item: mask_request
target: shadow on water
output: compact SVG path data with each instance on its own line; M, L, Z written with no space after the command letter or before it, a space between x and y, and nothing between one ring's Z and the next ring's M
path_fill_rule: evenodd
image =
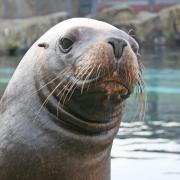
M180 53L178 47L173 47L169 48L165 47L160 47L153 49L147 49L142 51L142 55L144 60L146 89L148 93L148 108L145 119L144 121L140 121L135 116L137 109L137 104L133 97L129 99L121 127L116 139L115 139L112 151L112 180L119 180L119 176L124 180L132 180L136 179L143 180L176 180L180 179ZM0 96L1 96L18 63L22 56L14 57L4 57L6 56L0 58Z

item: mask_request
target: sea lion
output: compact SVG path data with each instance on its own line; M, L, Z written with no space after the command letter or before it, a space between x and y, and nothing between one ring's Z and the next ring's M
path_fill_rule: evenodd
M58 24L45 33L28 51L18 66L1 100L0 107L0 179L5 180L110 180L110 153L113 140L118 130L123 110L125 100L130 96L135 87L139 88L141 94L143 90L143 81L142 77L141 64L138 57L138 44L133 38L123 31L107 23L91 19L81 18L74 18L62 22Z

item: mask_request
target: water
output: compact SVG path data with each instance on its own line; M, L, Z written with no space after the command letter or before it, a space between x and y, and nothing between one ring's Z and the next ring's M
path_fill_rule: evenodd
M127 121L122 123L117 138L115 139L112 151L112 180L117 180L121 179L126 180L179 180L180 178L180 53L178 48L172 47L174 48L160 48L152 50L144 50L143 53L145 67L145 73L146 89L148 93L148 108L144 122L138 120L134 121L133 115L135 111L134 108L133 99L131 99L126 110L126 114L124 118Z
M129 99L125 114L117 137L114 142L111 155L112 155L112 180L117 180L121 179L126 180L180 180L180 54L179 49L174 47L170 48L161 47L161 48L142 50L145 68L145 73L146 89L148 93L148 108L145 119L144 121L139 121L135 115L137 110L135 102L133 97ZM0 95L2 95L8 81L22 56L17 57L0 57Z
M5 89L7 84L13 73L14 72L17 65L21 59L22 57L22 55L20 55L15 57L13 56L0 56L0 97L1 97Z

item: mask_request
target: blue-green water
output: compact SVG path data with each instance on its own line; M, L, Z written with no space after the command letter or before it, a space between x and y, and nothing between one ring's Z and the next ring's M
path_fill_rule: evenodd
M179 48L172 47L174 48L160 48L143 51L143 56L145 67L145 75L146 89L148 93L148 102L147 100L148 107L145 118L143 122L133 118L135 110L134 108L134 102L132 98L129 103L124 118L127 122L123 122L119 131L117 138L115 139L111 154L113 158L112 163L112 180L117 180L121 179L126 180L180 180L180 53Z
M126 180L180 180L180 52L178 47L173 47L169 48L165 47L155 49L147 49L142 51L143 61L145 66L144 77L145 75L146 88L148 95L148 102L147 100L148 107L144 121L139 121L135 115L137 111L137 104L132 96L129 100L126 109L122 124L117 137L114 142L112 150L112 180L117 180L121 179ZM0 94L1 96L21 57L0 57Z
M8 82L16 68L18 64L22 57L22 55L14 57L12 56L1 56L0 59L0 97L1 97Z

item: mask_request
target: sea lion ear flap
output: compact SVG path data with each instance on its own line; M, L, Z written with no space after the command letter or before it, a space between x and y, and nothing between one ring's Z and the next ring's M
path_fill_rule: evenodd
M128 35L132 36L130 37L135 37L136 35L136 31L134 29L130 29L128 32Z
M49 44L45 42L41 43L38 44L39 47L44 47L42 48L47 49L49 46Z

